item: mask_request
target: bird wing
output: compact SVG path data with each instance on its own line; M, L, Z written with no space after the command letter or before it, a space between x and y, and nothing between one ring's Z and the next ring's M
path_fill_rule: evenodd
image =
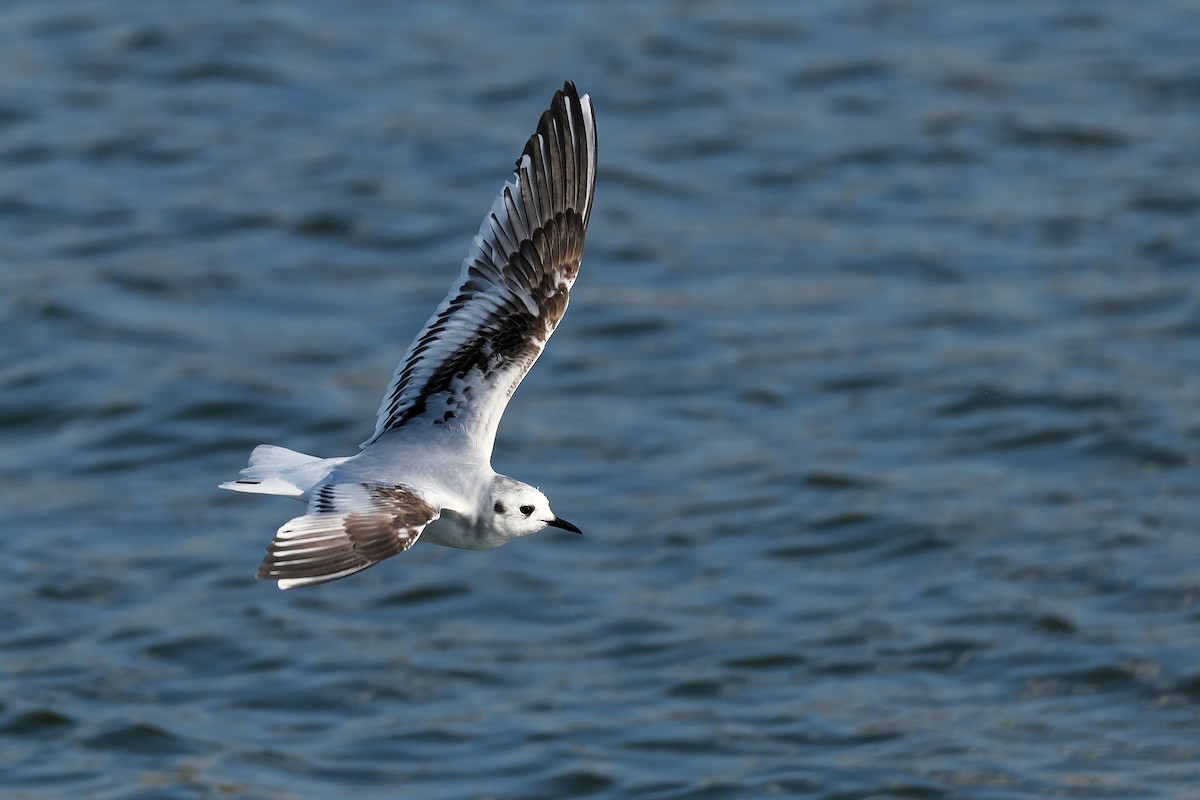
M581 260L594 192L597 148L593 112L589 96L580 96L571 82L557 92L517 162L513 180L505 184L484 221L464 262L460 278L409 348L393 376L380 407L373 435L361 446L365 448L393 429L421 424L460 432L489 459L498 423L513 392L535 362L565 312Z
M428 524L439 517L440 510L404 487L390 487L356 483L329 483L319 487L311 494L307 513L291 520L279 528L257 573L258 578L276 580L282 589L334 580L357 572L411 547Z

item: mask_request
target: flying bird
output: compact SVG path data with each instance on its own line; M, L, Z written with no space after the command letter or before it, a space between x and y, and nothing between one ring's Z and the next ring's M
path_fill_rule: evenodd
M497 427L511 396L541 353L564 313L580 266L596 178L597 143L592 101L568 82L556 93L473 240L457 281L409 347L392 378L378 412L374 431L354 456L319 458L274 445L256 446L239 480L219 484L227 490L294 497L307 503L306 511L278 528L257 575L285 589L343 578L408 549L419 539L450 547L485 550L551 526L580 534L580 529L555 515L545 495L535 487L494 471L490 463Z

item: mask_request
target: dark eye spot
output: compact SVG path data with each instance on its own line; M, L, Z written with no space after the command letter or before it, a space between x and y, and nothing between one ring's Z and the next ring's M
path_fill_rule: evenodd
M518 508L522 514L527 517L532 514L534 510L534 506L530 505L523 505Z
M493 509L495 513L500 514L505 513L505 509L503 504L499 501L496 501Z

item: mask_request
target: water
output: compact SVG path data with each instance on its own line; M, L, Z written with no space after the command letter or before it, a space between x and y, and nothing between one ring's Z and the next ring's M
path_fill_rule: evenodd
M6 798L760 798L1195 798L1200 780L1200 251L1198 6L1188 3L779 2L441 4L12 2L0 8L0 527L0 785ZM325 455L349 454L366 435L395 361L448 287L478 222L554 88L569 78L595 98L602 165L588 252L570 313L503 421L495 466L539 485L587 537L545 533L484 554L422 546L344 582L285 594L251 576L274 529L299 509L293 502L219 493L260 440Z

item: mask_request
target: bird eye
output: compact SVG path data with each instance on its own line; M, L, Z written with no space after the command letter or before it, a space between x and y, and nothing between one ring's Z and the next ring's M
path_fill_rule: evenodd
M530 505L523 505L518 508L522 514L527 517L531 515L534 510L534 506Z
M499 501L496 501L493 509L495 513L500 514L505 513L505 509L503 504Z

